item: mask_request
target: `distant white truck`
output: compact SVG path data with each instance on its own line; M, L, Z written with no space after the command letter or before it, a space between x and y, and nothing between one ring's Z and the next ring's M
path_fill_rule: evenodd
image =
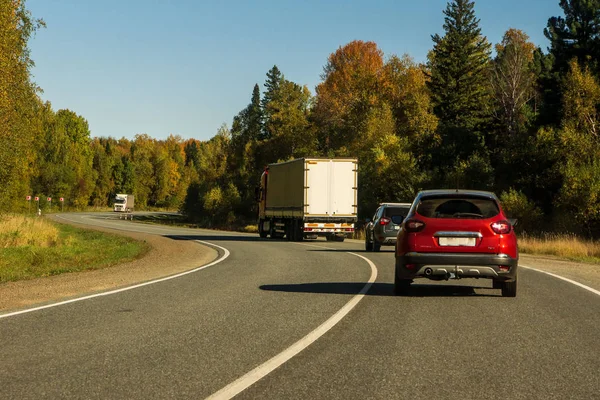
M114 212L123 213L119 216L120 220L123 214L126 220L129 215L130 219L134 218L133 217L134 205L134 195L128 194L116 194L114 205Z
M280 163L270 164L261 177L260 185L256 190L259 211L258 230L261 237L281 238L287 236L288 240L297 241L316 238L320 236L330 240L342 241L354 233L354 224L357 220L357 172L358 160L354 158L302 158Z

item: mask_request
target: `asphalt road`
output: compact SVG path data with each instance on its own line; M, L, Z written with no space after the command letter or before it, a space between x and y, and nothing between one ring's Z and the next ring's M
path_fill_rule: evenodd
M315 241L299 243L262 239L252 235L153 226L111 219L110 215L68 215L88 223L166 235L176 240L198 240L216 245L223 261L186 275L130 290L12 316L0 318L0 399L201 399L217 394L216 398L229 398L232 393L243 399L600 399L600 295L538 272L521 269L517 298L502 298L489 281L465 280L437 284L419 281L412 297L396 297L392 295L393 255L390 247L379 253L365 253L360 243Z

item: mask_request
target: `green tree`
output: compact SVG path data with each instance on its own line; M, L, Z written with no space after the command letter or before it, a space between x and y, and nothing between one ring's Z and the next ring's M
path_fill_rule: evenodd
M408 140L412 153L419 161L419 165L431 165L432 149L440 145L440 137L437 131L438 125L438 119L433 112L433 106L428 88L426 84L428 78L422 65L417 65L408 55L401 58L394 55L384 65L384 87L385 99L390 106L395 120L396 127L395 131L398 136Z
M259 139L271 139L271 132L269 128L269 124L271 117L270 111L268 108L268 104L275 99L279 91L280 86L284 78L278 67L275 64L267 73L267 78L264 85L265 89L261 102L261 106L263 111L263 133Z
M46 106L42 104L37 95L38 88L31 80L30 70L33 65L28 46L29 39L39 27L43 25L43 21L34 19L26 8L24 1L1 1L0 6L0 211L13 210L24 203L24 195L30 194L30 182L34 169L34 140L42 134L40 115Z
M565 78L563 92L563 107L565 116L561 133L565 162L560 164L563 177L563 184L559 197L559 205L573 213L579 223L587 228L587 233L592 234L600 232L600 140L599 131L600 113L598 109L600 102L600 84L588 66L581 68L575 58L569 64L570 71Z
M569 62L575 57L579 65L592 67L596 66L600 58L600 0L560 0L560 6L563 10L564 16L556 16L549 18L544 34L550 41L550 51L554 57L556 70L566 74L569 70Z
M467 0L456 0L449 2L445 11L444 36L436 34L432 36L434 47L428 56L428 66L430 77L428 84L431 91L435 114L439 118L442 142L440 154L435 156L441 168L440 173L457 167L461 161L469 163L473 153L485 153L485 134L486 126L489 121L489 101L490 97L489 78L489 70L491 47L487 40L481 33L474 9L474 2Z
M308 119L311 96L310 92L306 86L301 86L293 82L283 79L277 91L273 93L271 101L265 105L265 109L269 116L268 127L270 139L262 144L261 151L263 155L259 157L257 167L263 164L287 159L313 155L316 148L316 137L310 129L310 124Z
M37 177L34 181L34 186L39 193L53 197L65 197L70 205L80 208L86 207L89 203L96 184L98 172L93 169L94 156L91 145L90 133L88 123L84 118L69 110L60 110L54 115L49 114L49 118L45 120L44 126L45 134L44 139L40 141L37 150L40 155L37 160L36 164L38 168Z
M544 99L543 122L559 125L562 117L562 90L564 86L561 82L570 69L569 64L574 57L580 66L590 68L598 76L597 68L600 57L600 0L560 0L560 5L565 16L554 16L549 18L544 33L550 42L550 53L552 57L553 65L552 72L545 82Z

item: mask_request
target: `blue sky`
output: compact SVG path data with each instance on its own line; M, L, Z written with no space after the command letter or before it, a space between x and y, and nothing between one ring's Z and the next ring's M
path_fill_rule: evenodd
M233 116L248 104L254 84L259 83L262 91L266 73L275 63L288 80L307 86L313 93L329 55L342 45L357 39L376 42L386 56L408 54L421 63L432 46L431 34L442 33L443 13L448 0L295 1L285 0L274 1L132 0L28 0L26 4L34 16L45 20L48 28L40 30L29 43L36 66L33 70L35 82L44 90L42 98L51 102L54 109L69 108L87 119L93 136L132 137L142 132L160 140L171 134L203 140L210 139L224 122L230 127ZM512 27L524 30L533 42L545 49L549 45L542 33L549 17L563 14L556 0L477 0L475 7L483 33L493 45L500 41L504 32Z

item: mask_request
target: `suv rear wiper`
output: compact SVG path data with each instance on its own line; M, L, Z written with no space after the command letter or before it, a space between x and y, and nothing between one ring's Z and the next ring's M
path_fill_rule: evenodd
M467 217L476 218L483 218L483 214L471 213L458 212L452 215L454 216L452 217L457 218Z

